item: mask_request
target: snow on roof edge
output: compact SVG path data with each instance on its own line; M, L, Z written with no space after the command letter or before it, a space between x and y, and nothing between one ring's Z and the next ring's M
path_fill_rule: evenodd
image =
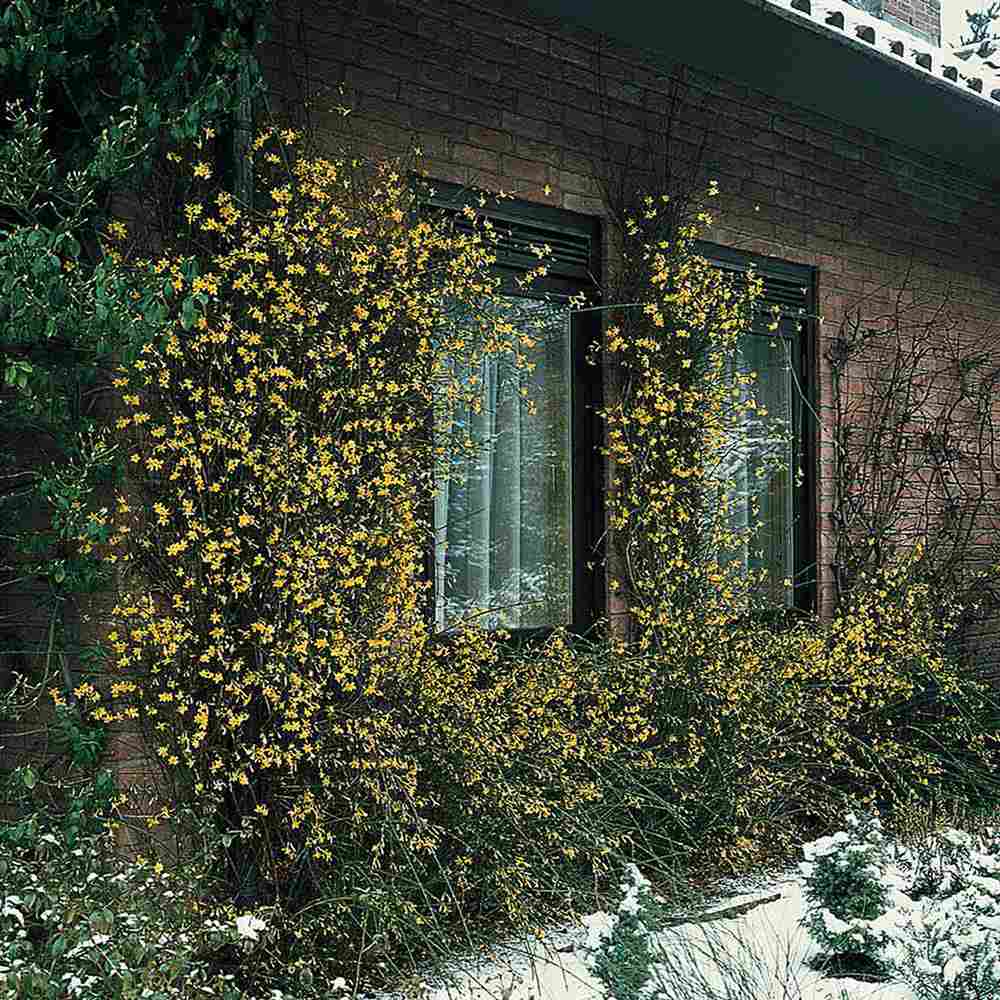
M882 55L906 65L1000 109L1000 53L995 48L984 55L982 46L961 46L952 50L930 44L842 0L765 0L765 3L822 26L841 32L852 41L868 45Z

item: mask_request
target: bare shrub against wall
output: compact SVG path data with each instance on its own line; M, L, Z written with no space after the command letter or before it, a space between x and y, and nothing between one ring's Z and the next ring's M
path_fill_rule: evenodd
M950 600L963 606L963 651L994 671L997 657L988 626L999 605L996 569L1000 552L1000 459L997 424L997 393L1000 386L1000 354L994 330L972 333L945 293L931 296L917 290L909 267L892 299L881 304L867 300L846 311L837 334L825 352L833 387L831 432L834 446L830 519L834 539L833 568L838 600L918 538L924 541L923 555L913 572L932 583L942 605Z

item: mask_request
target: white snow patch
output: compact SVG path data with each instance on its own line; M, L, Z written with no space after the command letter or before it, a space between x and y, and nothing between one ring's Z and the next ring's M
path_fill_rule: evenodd
M669 928L660 937L680 963L683 955L704 954L710 949L707 940L740 942L737 953L755 962L752 977L757 989L749 1000L916 1000L909 988L896 983L872 983L846 978L827 978L807 965L818 950L798 923L805 912L801 876L787 872L752 880L754 890L704 906L708 909L733 906L780 892L780 899L758 906L740 917L703 924L684 924ZM584 946L596 947L611 933L618 916L601 911L584 916L579 924L556 928L546 934L545 941L497 947L495 960L455 962L455 985L431 984L423 994L423 1000L603 1000L604 989L587 968ZM725 974L708 959L699 963L699 978L723 991ZM398 996L383 994L378 1000L402 1000ZM731 889L743 888L740 883L733 883Z

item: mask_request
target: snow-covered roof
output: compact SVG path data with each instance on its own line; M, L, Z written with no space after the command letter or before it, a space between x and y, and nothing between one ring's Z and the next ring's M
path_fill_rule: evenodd
M886 58L897 61L982 99L986 103L1000 107L1000 54L995 49L982 57L979 46L965 46L952 50L933 45L842 0L766 0L767 3L837 32L858 43L868 45Z

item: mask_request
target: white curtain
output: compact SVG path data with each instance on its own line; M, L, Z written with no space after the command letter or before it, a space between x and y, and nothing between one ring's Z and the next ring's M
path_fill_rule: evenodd
M790 345L784 339L746 333L739 346L737 365L742 372L756 371L758 377L748 392L756 400L757 410L748 414L732 441L727 443L723 460L711 478L720 484L729 483L729 529L745 538L749 530L760 524L740 550L725 554L726 561L738 560L749 570L767 569L767 592L778 604L792 604L792 591L784 586L784 580L794 577L794 531L793 488L795 461L792 434L793 381L790 366Z
M572 603L571 406L570 315L564 304L513 298L504 301L515 326L537 341L529 354L535 370L523 374L508 357L480 359L475 371L456 372L462 378L479 375L482 407L477 413L470 407L452 415L457 433L467 430L476 447L471 455L446 445L439 465L435 514L435 595L437 627L446 628L467 615L486 626L520 628L569 623ZM535 412L521 396L522 384Z

